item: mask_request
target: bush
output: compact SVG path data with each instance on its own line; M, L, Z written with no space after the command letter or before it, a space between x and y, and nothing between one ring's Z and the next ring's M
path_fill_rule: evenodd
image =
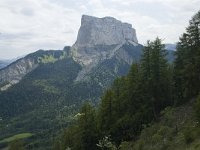
M23 142L19 140L17 140L13 141L10 145L9 150L25 150L24 145L24 143Z
M199 122L200 120L200 95L199 95L196 100L195 105L194 103L195 116Z
M132 147L131 143L127 142L122 142L120 146L120 150L128 150L132 149Z
M193 128L192 127L188 127L184 130L183 134L184 134L185 143L188 144L192 143L194 140L196 136L195 137L195 132Z

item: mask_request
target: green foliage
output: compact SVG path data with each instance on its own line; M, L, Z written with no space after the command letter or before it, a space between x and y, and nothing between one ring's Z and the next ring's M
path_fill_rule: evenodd
M17 141L13 141L10 146L9 149L10 150L25 150L24 146L22 145L24 145L22 141L16 140Z
M96 144L98 139L97 130L96 117L96 113L94 109L89 103L85 103L81 109L81 114L82 114L78 120L78 125L80 132L81 130L79 137L80 137L81 149L87 150L88 149L92 149L90 150L96 149Z
M185 128L184 133L183 131L184 137L186 144L189 144L195 140L196 137L195 134L196 136L195 132L196 132L195 128L190 127L186 127L188 128Z
M170 105L171 94L169 89L171 83L169 73L169 67L167 63L166 57L167 53L165 49L163 44L161 44L161 40L157 38L156 39L156 40L152 42L148 41L147 45L144 49L143 60L142 58L141 67L142 77L143 87L142 87L147 94L147 99L149 99L151 104L155 119L157 118L157 113L159 113L166 105Z
M194 105L194 107L195 115L198 121L200 121L200 94L196 99L196 101Z
M96 145L101 148L99 149L106 150L117 150L116 146L112 143L110 138L107 136L106 136L101 140L100 139L98 144Z
M39 57L38 60L39 62L44 63L53 63L57 61L58 60L51 55L47 56L47 55L42 56L44 57Z
M189 99L198 95L200 88L200 83L199 85L200 79L199 77L200 73L200 35L200 10L198 13L194 15L190 21L185 33L181 36L180 40L177 45L176 57L175 64L175 76L174 74L176 90L177 104L183 103L184 102Z
M18 140L28 138L34 135L30 133L20 133L22 134L18 134L11 137L6 138L0 141L0 143L4 143L7 142L7 143Z
M54 145L54 149L57 150L65 150L66 148L70 148L76 150L89 150L87 149L95 150L96 148L96 144L98 141L98 134L96 122L96 113L94 109L89 103L85 103L81 109L80 114L78 117L77 124L68 128L64 133L61 138L62 139L57 139Z
M129 145L133 144L132 145L130 149L137 150L184 150L193 149L191 150L199 149L199 144L198 144L200 140L199 132L200 130L194 118L191 116L192 108L191 104L186 104L186 105L174 108L169 107L162 111L162 115L159 121L160 122L155 122L148 127L144 128L141 133L140 137L135 141L129 142Z
M132 148L132 144L128 142L124 141L126 142L122 142L119 147L119 150L131 150Z

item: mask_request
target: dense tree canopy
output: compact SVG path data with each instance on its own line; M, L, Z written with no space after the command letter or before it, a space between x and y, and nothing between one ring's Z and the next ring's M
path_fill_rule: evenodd
M200 38L200 11L195 15L194 15L190 21L185 33L180 37L180 41L178 42L177 47L175 65L175 75L176 95L178 99L178 102L181 103L180 101L186 100L193 97L197 95L200 89Z

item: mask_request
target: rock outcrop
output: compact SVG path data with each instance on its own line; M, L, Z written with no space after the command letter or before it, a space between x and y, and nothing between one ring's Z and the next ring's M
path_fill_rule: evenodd
M26 75L35 69L41 64L51 63L55 63L57 60L64 59L64 57L67 57L68 49L70 48L66 47L65 46L64 50L49 50L43 51L45 50L39 50L24 57L12 63L6 67L1 69L0 70L0 91L6 90L13 85L21 81L25 75Z
M11 64L7 67L1 70L0 71L0 90L6 90L6 89L14 84L18 83L26 74L30 72L38 66L39 65L35 63L34 59L28 58L29 59L23 58L22 58Z
M71 49L71 53L74 60L80 63L83 67L82 71L78 74L77 80L79 80L83 79L86 74L94 67L101 62L107 59L111 59L112 57L116 55L123 45L128 43L133 45L136 46L138 45L138 41L136 36L136 32L134 28L132 28L132 25L127 23L122 23L122 22L111 17L98 18L90 16L84 15L83 14L81 21L81 26L79 30L77 40ZM130 62L130 60L123 60L126 61ZM128 57L123 57L126 58Z
M127 40L134 41L132 42L138 43L136 35L136 32L134 28L132 28L132 25L127 23L122 23L122 22L111 17L98 18L89 16L83 15L81 21L81 26L79 30L77 40L74 46L77 46L78 48L83 47L91 47L97 45L111 45L122 44Z

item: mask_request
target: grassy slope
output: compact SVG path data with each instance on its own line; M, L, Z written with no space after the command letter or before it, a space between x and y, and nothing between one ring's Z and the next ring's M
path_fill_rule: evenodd
M200 129L198 125L198 123L194 117L193 112L193 106L192 102L189 103L184 105L176 108L167 108L161 113L162 115L161 119L157 122L150 125L147 126L149 127L144 127L139 139L135 142L131 143L124 142L121 147L123 147L120 149L127 150L127 149L134 150L199 150L200 148Z

